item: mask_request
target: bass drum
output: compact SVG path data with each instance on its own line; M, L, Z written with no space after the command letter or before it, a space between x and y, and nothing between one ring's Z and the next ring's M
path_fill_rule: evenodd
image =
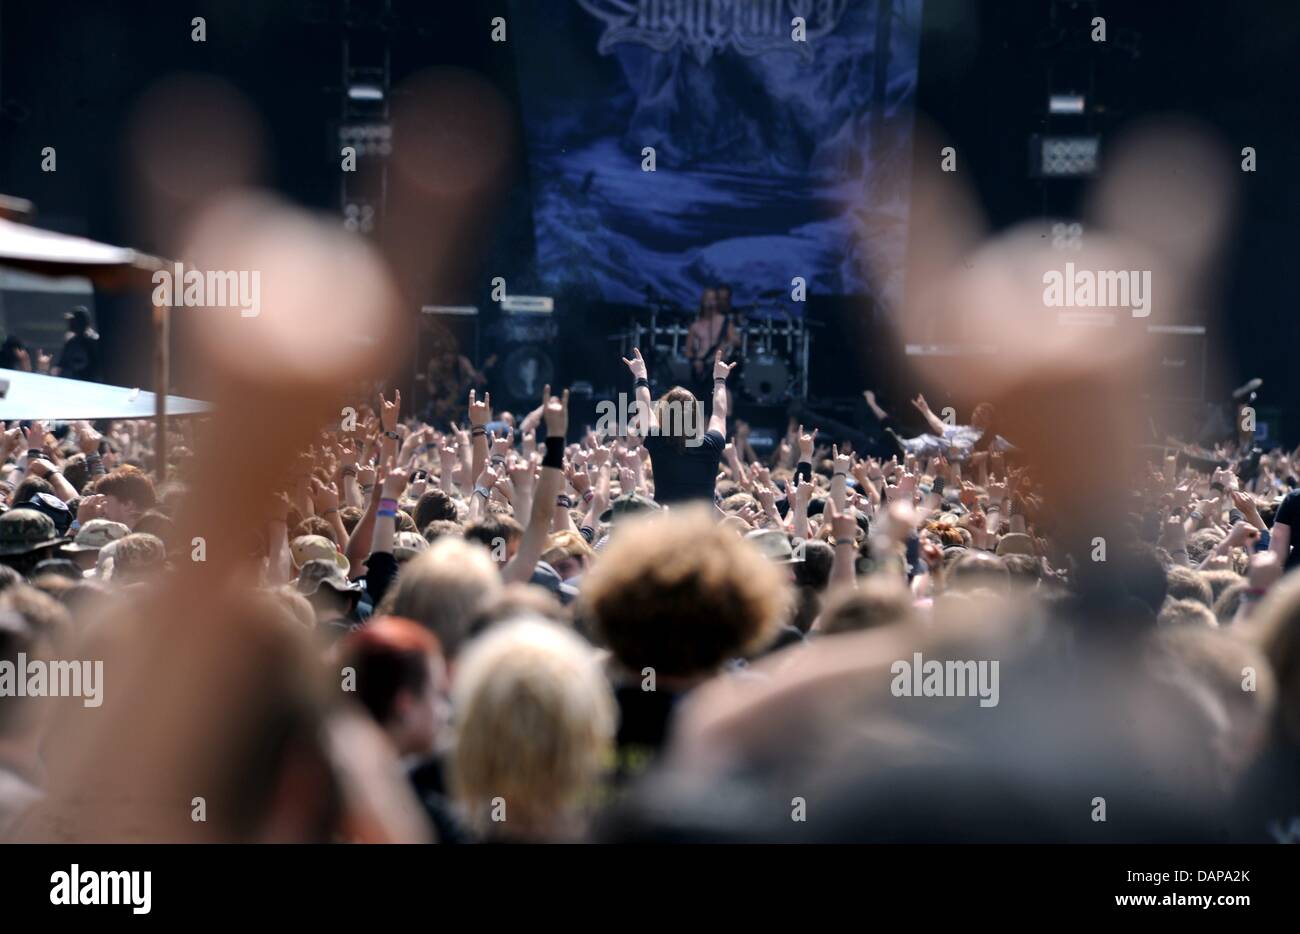
M741 389L751 401L762 404L771 404L781 402L788 398L790 383L790 370L785 360L773 353L758 353L745 361L741 378Z

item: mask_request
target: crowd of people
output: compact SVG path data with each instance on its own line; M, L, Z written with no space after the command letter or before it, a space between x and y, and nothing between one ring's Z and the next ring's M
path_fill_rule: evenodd
M207 840L631 841L631 840L1294 840L1300 815L1300 451L1263 450L1234 441L1211 451L1174 450L1130 479L1118 541L1066 535L1034 465L998 433L990 405L976 407L970 425L948 425L916 399L928 431L906 438L868 393L871 409L890 427L898 452L885 457L793 422L773 453L760 459L743 437L730 439L730 370L719 349L712 360L712 391L703 439L689 438L675 412L705 400L678 386L654 400L640 353L625 360L638 405L626 435L570 424L568 393L547 389L530 412L494 410L490 390L471 390L460 419L435 427L404 413L400 393L353 404L339 423L323 427L248 533L250 585L231 625L258 676L215 708L185 698L196 669L175 673L181 709L202 707L208 730L171 757L135 736L127 746L177 778L178 800L141 802L112 832L127 838L185 838L202 787ZM15 695L15 673L34 660L105 659L105 704L129 681L133 699L149 698L151 669L121 662L123 645L149 637L131 610L205 546L177 532L204 423L185 419L170 445L165 483L153 458L153 424L38 421L6 428L0 470L0 836L38 841L94 838L80 808L113 809L91 794L88 775L69 738L105 729L81 701ZM953 683L953 672L991 671L994 684Z

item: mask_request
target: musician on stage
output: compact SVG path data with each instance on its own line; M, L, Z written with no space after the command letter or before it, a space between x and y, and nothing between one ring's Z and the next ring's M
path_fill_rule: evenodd
M685 354L691 365L692 378L697 396L707 396L710 390L709 383L713 361L719 351L725 359L732 359L739 346L739 340L735 323L730 314L730 286L722 286L726 294L725 311L719 294L720 290L712 287L705 289L701 296L698 318L690 325L685 347Z

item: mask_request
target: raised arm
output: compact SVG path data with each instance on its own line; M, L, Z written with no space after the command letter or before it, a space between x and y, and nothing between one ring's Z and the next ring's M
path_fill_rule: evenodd
M913 404L921 414L926 421L929 428L932 433L941 437L943 436L947 427L944 422L933 413L923 395L919 394L913 401Z
M648 380L646 365L638 348L633 348L632 358L622 358L634 377L634 391L638 409L638 433L643 437L658 431L657 417L653 408Z
M737 363L726 364L722 359L722 354L720 350L714 355L712 409L707 431L715 431L725 438L728 413L727 379Z
M476 391L471 388L469 392L468 405L468 412L471 425L472 443L471 478L478 478L483 470L488 458L488 444L486 426L492 419L490 392L485 392L482 402L476 400Z
M506 582L528 582L545 548L555 508L555 500L564 485L563 460L568 422L568 409L569 393L566 388L561 398L550 397L550 385L544 388L544 419L547 430L541 477L538 481L529 521L515 555L505 567L503 573Z

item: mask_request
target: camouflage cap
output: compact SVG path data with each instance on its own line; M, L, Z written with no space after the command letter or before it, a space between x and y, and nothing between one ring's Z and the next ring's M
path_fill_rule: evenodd
M7 556L28 554L44 547L56 544L64 540L58 533L54 521L44 513L28 507L22 506L12 509L0 516L0 555Z
M97 551L110 543L130 534L130 529L125 524L102 518L97 518L88 521L79 528L72 543L64 546L63 550L67 552L78 552Z

